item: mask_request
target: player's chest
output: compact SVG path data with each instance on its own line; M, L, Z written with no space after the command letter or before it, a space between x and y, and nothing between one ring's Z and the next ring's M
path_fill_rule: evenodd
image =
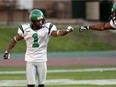
M29 39L39 37L40 38L44 38L48 36L48 30L46 29L41 29L36 31L29 29L31 30L26 30L25 33L25 39Z

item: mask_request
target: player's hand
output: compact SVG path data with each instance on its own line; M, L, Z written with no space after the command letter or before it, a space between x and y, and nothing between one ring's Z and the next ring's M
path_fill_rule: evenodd
M70 33L70 32L74 31L74 28L72 26L68 26L66 30L66 31Z
M83 32L87 30L89 30L89 26L82 26L79 28L79 32Z
M10 55L8 51L5 51L4 55L3 56L4 59L10 59Z

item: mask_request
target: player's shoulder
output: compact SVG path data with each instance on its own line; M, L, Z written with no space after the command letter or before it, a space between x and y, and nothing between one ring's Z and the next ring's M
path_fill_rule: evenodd
M24 23L26 24L21 24L17 27L20 29L24 30L30 27L30 23Z
M48 29L52 27L54 25L55 27L55 24L49 22L47 23L46 23L42 26L47 28L48 28Z

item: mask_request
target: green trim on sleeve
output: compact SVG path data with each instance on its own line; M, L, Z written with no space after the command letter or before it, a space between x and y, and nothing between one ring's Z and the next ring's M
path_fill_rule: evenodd
M22 25L20 24L18 28L24 33L24 31Z
M48 35L50 33L51 29L52 28L54 24L50 24L48 29L49 29Z

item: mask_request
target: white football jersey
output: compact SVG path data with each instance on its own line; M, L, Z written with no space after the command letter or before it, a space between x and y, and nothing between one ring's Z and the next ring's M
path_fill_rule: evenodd
M38 30L34 30L31 28L31 24L21 24L18 28L18 34L22 36L26 42L27 49L26 50L25 57L25 61L36 62L48 61L47 60L47 46L49 39L50 36L52 31L55 30L57 30L56 26L51 23L46 23L44 24L43 24L42 28Z
M110 20L110 25L114 28L116 29L116 20Z

